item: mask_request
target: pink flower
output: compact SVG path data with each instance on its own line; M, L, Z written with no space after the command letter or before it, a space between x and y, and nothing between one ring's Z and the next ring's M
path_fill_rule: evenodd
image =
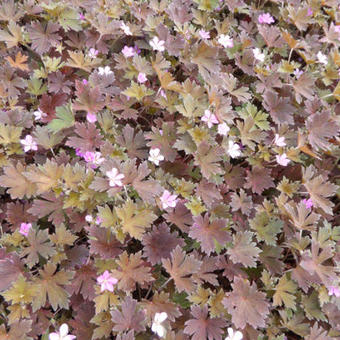
M32 136L30 135L26 135L25 139L21 139L20 142L24 147L24 151L26 152L31 151L29 150L36 151L38 148L37 143L34 141Z
M147 77L146 77L145 73L141 73L143 72L139 73L137 79L139 83L143 83L147 81Z
M340 288L336 286L330 286L328 289L328 295L331 296L333 295L337 297L340 297Z
M121 52L122 52L125 58L133 57L135 55L135 51L133 47L124 46L124 47Z
M274 142L277 146L282 147L286 146L285 139L286 138L282 136L281 138L278 134L275 134L275 137Z
M150 46L155 50L162 52L165 50L164 43L165 45L165 41L161 40L156 36L150 41Z
M95 222L96 225L100 225L103 221L101 217L99 216L97 216Z
M98 56L99 51L93 48L90 49L88 54L90 58L96 58L97 54Z
M81 148L76 148L76 155L80 157L83 157L84 155L85 154L81 152L80 149Z
M161 90L159 91L161 96L166 99L167 99L167 97L165 91L163 89L159 89Z
M313 15L313 10L310 8L308 8L307 13L308 18L309 17Z
M82 82L84 85L88 85L88 80L84 79L83 78Z
M101 153L99 152L93 152L87 151L84 155L84 160L88 163L92 163L92 168L97 168L100 164L104 162L105 159L101 157Z
M49 336L49 340L71 340L76 339L76 336L72 335L68 335L69 330L68 325L64 323L64 325L63 323L59 329L59 332L50 333Z
M106 176L108 177L110 181L109 183L111 187L120 186L122 186L123 185L121 181L121 180L125 178L125 175L123 174L119 174L117 169L116 168L112 168L112 170L106 172Z
M232 48L234 46L233 39L228 35L221 34L218 39L218 41L222 46L226 48L227 47Z
M268 13L264 13L259 16L258 21L261 24L271 24L275 22L275 19Z
M226 136L230 130L229 126L224 122L218 125L218 132L221 136L222 135Z
M283 166L287 166L290 161L287 157L286 153L281 154L283 155L276 155L276 159L277 163Z
M86 118L88 122L93 123L94 123L98 120L97 119L96 115L91 113L87 113L87 114Z
M32 224L30 223L21 223L19 231L19 233L27 237L30 229L32 228Z
M79 20L85 20L85 16L81 13L79 13Z
M200 31L199 29L199 34L202 39L210 39L210 32L204 31L206 30L201 29Z
M111 292L115 291L114 290L114 284L115 286L118 282L118 280L111 275L107 269L104 273L97 278L97 283L101 285L101 292L107 290Z
M302 201L305 205L307 209L309 209L313 207L313 202L311 198L307 199L303 199Z
M214 125L212 124L217 124L220 122L216 119L218 118L209 110L205 110L204 115L201 119L202 121L206 122L209 128L210 128Z
M167 190L165 190L160 198L163 208L164 209L169 208L167 207L172 207L172 208L176 206L177 202L177 195L171 195L171 193Z

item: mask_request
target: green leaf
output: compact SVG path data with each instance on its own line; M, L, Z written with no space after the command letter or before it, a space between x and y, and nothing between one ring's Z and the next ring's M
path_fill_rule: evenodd
M283 221L274 217L270 217L266 212L261 212L256 214L255 218L249 222L252 229L256 230L257 239L260 241L265 241L266 244L274 246L276 245L277 235L281 230L283 226Z
M27 81L27 92L33 95L38 96L43 94L47 92L47 87L45 83L44 85L42 79L32 78L31 79Z
M49 130L55 133L59 132L63 129L71 127L75 124L75 118L73 112L72 113L71 102L66 105L57 107L56 110L56 117L58 118L53 119L47 126Z
M247 103L242 109L239 109L239 113L242 118L245 119L248 117L252 117L256 126L262 130L269 130L270 128L269 123L267 119L268 118L268 114L262 111L258 111L257 107L251 103ZM253 128L249 131L257 130Z
M292 281L288 279L286 275L279 280L279 282L275 289L276 291L273 297L273 305L276 306L280 306L283 304L288 308L290 308L294 310L296 309L296 301L295 303L296 298L295 294L297 287L297 285Z
M194 0L199 6L197 7L201 10L207 11L211 11L213 10L219 5L219 1L217 0Z
M82 29L81 21L79 19L79 13L74 9L70 8L66 8L59 14L58 21L59 23L63 28L66 32L70 30L79 31L83 30Z
M187 299L188 295L188 294L184 292L180 293L178 293L176 292L172 297L172 301L179 305L183 308L189 308L191 304L189 300Z
M131 86L124 91L122 93L127 96L136 98L136 99L140 101L142 99L146 96L152 95L154 92L155 91L148 89L144 84L140 85L132 81Z
M309 295L306 295L302 297L302 304L303 304L306 315L309 320L315 319L319 321L327 321L327 319L323 313L321 309L320 304L318 299L318 295L317 291L313 291L313 293Z

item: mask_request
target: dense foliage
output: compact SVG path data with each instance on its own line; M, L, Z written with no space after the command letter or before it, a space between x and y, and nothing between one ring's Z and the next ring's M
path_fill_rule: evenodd
M3 0L0 5L0 215L1 223L0 254L0 339L116 339L219 340L223 339L272 340L297 339L317 340L340 339L340 189L339 149L340 105L340 19L339 0Z

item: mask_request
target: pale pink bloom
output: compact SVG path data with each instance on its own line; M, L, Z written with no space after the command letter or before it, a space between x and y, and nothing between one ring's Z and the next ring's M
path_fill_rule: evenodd
M283 155L276 155L276 159L277 163L283 166L287 166L290 161L287 157L286 153L281 154Z
M160 89L160 95L166 99L167 99L167 97L165 91L162 89Z
M222 135L226 136L230 130L229 126L224 122L222 124L221 122L218 126L218 132L221 136Z
M88 122L93 123L94 123L98 120L97 119L96 115L91 113L87 113L87 114L86 118Z
M117 169L116 168L112 168L112 170L106 172L106 176L108 177L110 181L109 183L111 187L120 186L122 186L123 185L121 180L125 178L125 175L123 174L119 174Z
M115 286L118 282L118 280L111 275L107 269L104 273L97 278L97 283L101 285L101 292L107 290L111 292L115 291L114 290L114 284Z
M253 53L253 54L255 58L256 59L262 62L265 60L265 54L261 53L261 50L258 48L254 48L252 49Z
M258 21L261 24L271 24L275 22L275 19L268 13L264 13L259 16Z
M224 340L239 340L243 339L243 334L239 331L234 332L234 330L233 329L229 327L227 330L228 332L228 337Z
M93 217L90 215L86 215L85 218L86 222L91 223L93 221Z
M120 27L126 35L130 35L131 37L132 33L129 26L127 25L123 22L122 22Z
M104 66L106 67L99 67L98 70L98 74L101 75L109 75L113 73L109 66Z
M210 32L204 31L206 30L201 29L200 31L199 29L199 34L202 39L210 39Z
M309 17L313 15L313 10L310 8L308 8L307 13L308 18Z
M163 135L163 130L161 128L159 131L160 135Z
M313 207L313 202L311 198L307 199L303 199L302 201L305 205L307 209L309 209Z
M335 26L334 31L338 33L338 38L340 41L340 25L336 25L338 26Z
M229 157L235 158L240 157L242 153L241 154L240 146L236 143L232 142L234 141L229 140L228 144L228 148L227 153L231 156Z
M68 325L64 323L64 325L63 323L59 329L59 332L50 333L49 336L49 340L71 340L76 339L76 336L72 335L68 335L69 330Z
M327 56L320 51L317 54L318 61L323 64L326 65L327 65L328 61L328 60Z
M32 224L30 223L21 223L19 231L19 233L27 237L30 229L32 228Z
M38 108L38 110L33 112L33 114L35 117L35 119L36 121L41 119L42 118L47 116L47 114L40 110L42 109Z
M155 148L150 150L148 160L152 162L158 166L160 161L163 161L165 156L161 155L160 150L159 148Z
M165 41L161 40L156 36L150 41L150 46L154 49L152 50L157 50L161 52L163 52L165 50L164 43L165 45Z
M88 80L84 79L83 78L82 82L84 85L88 85Z
M221 34L218 39L218 41L222 46L226 48L227 47L232 48L234 46L233 39L228 35Z
M303 73L303 71L298 69L295 69L293 73L298 80L299 78Z
M274 142L277 146L282 147L286 146L285 139L285 137L284 136L280 137L279 134L275 134L275 137Z
M79 20L84 20L85 18L85 16L81 13L79 13Z
M101 217L99 216L97 216L95 222L96 225L100 225L103 221Z
M214 124L218 124L219 122L216 117L215 114L211 113L211 111L209 110L205 110L204 114L201 119L202 121L207 123L207 124L210 129L213 125Z
M24 147L24 151L27 152L31 150L36 151L38 148L37 143L34 141L32 136L30 135L26 135L25 139L21 139L20 142Z
M177 202L177 195L171 195L171 193L167 190L165 190L160 198L163 208L164 209L170 207L174 208L176 206Z
M98 56L99 51L93 48L90 49L88 54L90 58L96 58L97 54Z
M141 73L143 72L139 73L137 79L139 83L145 83L147 81L147 77L146 77L145 73Z
M122 52L125 58L133 57L135 55L135 51L133 47L125 46L124 47L121 52Z
M332 296L333 295L337 297L340 297L340 288L336 286L331 286L328 288L328 292L329 296Z

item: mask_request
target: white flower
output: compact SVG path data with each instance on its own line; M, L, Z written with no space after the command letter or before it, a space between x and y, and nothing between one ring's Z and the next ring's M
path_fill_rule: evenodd
M328 61L328 60L327 56L320 51L317 54L318 61L323 64L327 65Z
M265 57L265 56L262 52L261 54L261 50L258 48L254 48L252 49L255 59L256 59L262 62L264 61Z
M160 161L162 161L164 160L164 156L160 154L160 149L156 148L152 149L150 149L149 156L148 160L152 162L158 166Z
M168 209L166 208L171 207L173 208L176 206L177 202L177 195L171 195L171 193L167 190L165 190L160 198L161 204L162 202L163 209Z
M285 139L285 137L283 136L281 137L277 134L275 134L275 137L274 142L277 146L282 147L286 146Z
M296 68L293 73L298 80L299 78L303 73L303 71L298 69L299 68Z
M224 122L218 125L218 132L221 136L222 135L226 136L230 130L229 126Z
M132 33L129 26L128 26L123 22L122 22L120 27L126 35L130 35L131 37Z
M93 48L91 48L88 53L88 56L91 58L96 58L97 54L98 56L99 51Z
M113 73L110 68L109 66L105 66L105 68L103 67L99 67L98 70L99 75L108 75Z
M117 169L116 168L112 168L112 170L106 172L106 176L108 176L110 181L109 183L111 187L120 186L122 186L123 185L121 181L126 176L123 174L119 174Z
M236 158L240 156L241 155L240 146L232 141L230 139L228 145L228 149L227 151L229 155L233 158Z
M150 41L150 46L154 49L152 50L157 50L161 52L163 52L165 50L164 43L165 45L165 41L161 40L156 36Z
M88 223L91 223L93 221L93 217L91 215L87 215L86 214L85 219Z
M287 166L290 161L287 157L286 153L281 154L283 155L276 155L276 159L277 163L283 166Z
M33 112L33 114L35 117L35 119L36 121L42 119L40 118L45 117L48 115L42 111L41 110L39 107L38 110Z
M229 48L233 47L234 43L233 45L233 39L228 35L221 34L218 39L218 41L222 46L226 48L227 47L231 47Z
M152 324L151 330L155 333L160 337L164 337L166 332L166 330L164 326L162 324L167 318L168 317L167 313L163 312L161 313L156 313L154 317L154 320Z
M33 139L34 138L30 135L26 135L25 139L21 139L20 142L24 147L24 151L27 152L31 150L36 151L38 149L37 144Z
M240 331L236 331L235 334L233 329L229 327L227 331L228 331L228 337L224 340L239 340L243 339L243 335Z
M63 323L59 329L59 332L56 332L49 334L49 340L71 340L76 339L76 336L72 335L68 335L69 330L68 325L64 323L64 325Z

